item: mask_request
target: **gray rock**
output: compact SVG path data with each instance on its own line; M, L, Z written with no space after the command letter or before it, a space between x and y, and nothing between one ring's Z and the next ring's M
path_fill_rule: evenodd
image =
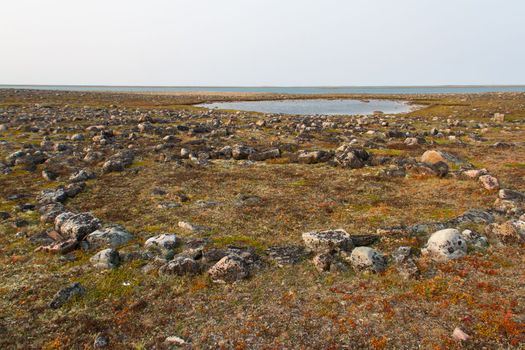
M133 239L133 235L126 230L120 225L112 225L97 230L91 233L86 236L86 241L89 243L90 247L106 247L117 248L128 243L129 241Z
M380 253L374 249L367 247L358 247L353 249L350 257L350 261L354 269L358 271L381 272L385 270L387 265L386 258Z
M185 275L193 275L201 273L201 265L195 260L191 257L183 255L179 255L174 257L174 259L170 261L165 265L160 268L160 272L166 274L175 274L180 276Z
M95 268L104 269L109 269L116 268L120 263L120 257L119 252L113 249L109 248L100 251L90 258L90 261Z
M277 246L266 249L266 252L270 258L276 262L280 266L295 264L299 263L307 257L310 253L302 246Z
M415 278L419 277L420 273L419 269L414 259L417 254L416 249L407 246L398 247L392 254L392 257L397 270L402 277L406 279Z
M99 220L89 213L83 213L74 215L70 213L63 213L56 217L55 222L55 228L62 236L67 237L74 238L80 241L86 236L91 233L100 228L101 225Z
M64 188L60 187L59 188L53 189L49 189L43 190L40 194L37 199L38 201L41 205L57 203L58 202L60 203L65 201L68 197L66 192Z
M462 230L461 235L467 242L469 246L472 246L478 248L485 248L489 246L489 244L487 238L471 230Z
M145 248L151 250L159 252L163 254L169 253L169 252L175 250L177 242L177 238L175 234L162 234L149 238L145 243Z
M72 298L76 296L80 296L85 293L85 289L77 282L67 287L62 289L56 293L52 301L50 302L49 307L53 309L57 309L61 307Z

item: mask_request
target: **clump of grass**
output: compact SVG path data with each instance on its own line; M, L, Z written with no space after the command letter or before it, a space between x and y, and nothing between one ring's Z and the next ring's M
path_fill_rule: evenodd
M244 245L249 246L254 248L258 251L262 251L267 248L267 245L260 241L251 237L244 235L230 235L232 236L227 236L215 238L213 240L216 245L220 247L223 247L231 245Z

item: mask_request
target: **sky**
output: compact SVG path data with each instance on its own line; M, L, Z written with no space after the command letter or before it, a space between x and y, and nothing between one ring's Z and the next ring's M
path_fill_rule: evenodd
M211 86L371 86L404 85L525 84L525 0L88 0L2 0L0 4L0 84Z

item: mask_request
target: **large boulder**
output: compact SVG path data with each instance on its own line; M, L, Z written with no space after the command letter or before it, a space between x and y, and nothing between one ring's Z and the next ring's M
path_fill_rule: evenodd
M433 233L430 237L425 247L422 251L423 254L429 255L436 260L445 260L455 259L463 257L467 254L467 243L458 230L454 229L445 229Z
M345 230L341 229L334 229L336 230L315 231L307 232L302 234L303 241L308 248L316 252L322 253L331 251L336 250L351 250L353 247L353 243L351 237Z
M490 191L494 191L498 190L500 186L499 183L498 179L493 176L489 175L483 175L478 178L478 179L482 185L485 189Z
M358 247L353 249L350 257L350 261L354 269L358 271L381 272L385 270L387 265L387 261L384 255L372 248L368 247Z
M72 214L72 213L67 212L57 216L55 219L55 229L64 237L68 237L77 239L79 241L83 240L85 236L100 228L101 224L99 220L91 214L89 213Z

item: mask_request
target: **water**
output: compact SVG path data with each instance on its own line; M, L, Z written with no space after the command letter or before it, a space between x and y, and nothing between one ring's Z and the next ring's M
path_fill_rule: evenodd
M409 112L413 107L405 102L384 100L374 100L366 101L341 99L333 100L309 99L311 100L297 100L263 101L229 102L222 102L196 105L199 107L203 107L211 109L219 109L249 111L268 113L278 113L308 115L320 114L327 115L367 115L372 114L376 111L381 111L388 114Z
M503 92L525 92L525 85L517 86L456 86L412 87L302 87L207 87L203 86L199 87L173 87L151 86L83 86L61 85L0 85L0 88L29 89L76 91L102 91L125 92L242 92L265 93L290 94L435 94L468 93Z

